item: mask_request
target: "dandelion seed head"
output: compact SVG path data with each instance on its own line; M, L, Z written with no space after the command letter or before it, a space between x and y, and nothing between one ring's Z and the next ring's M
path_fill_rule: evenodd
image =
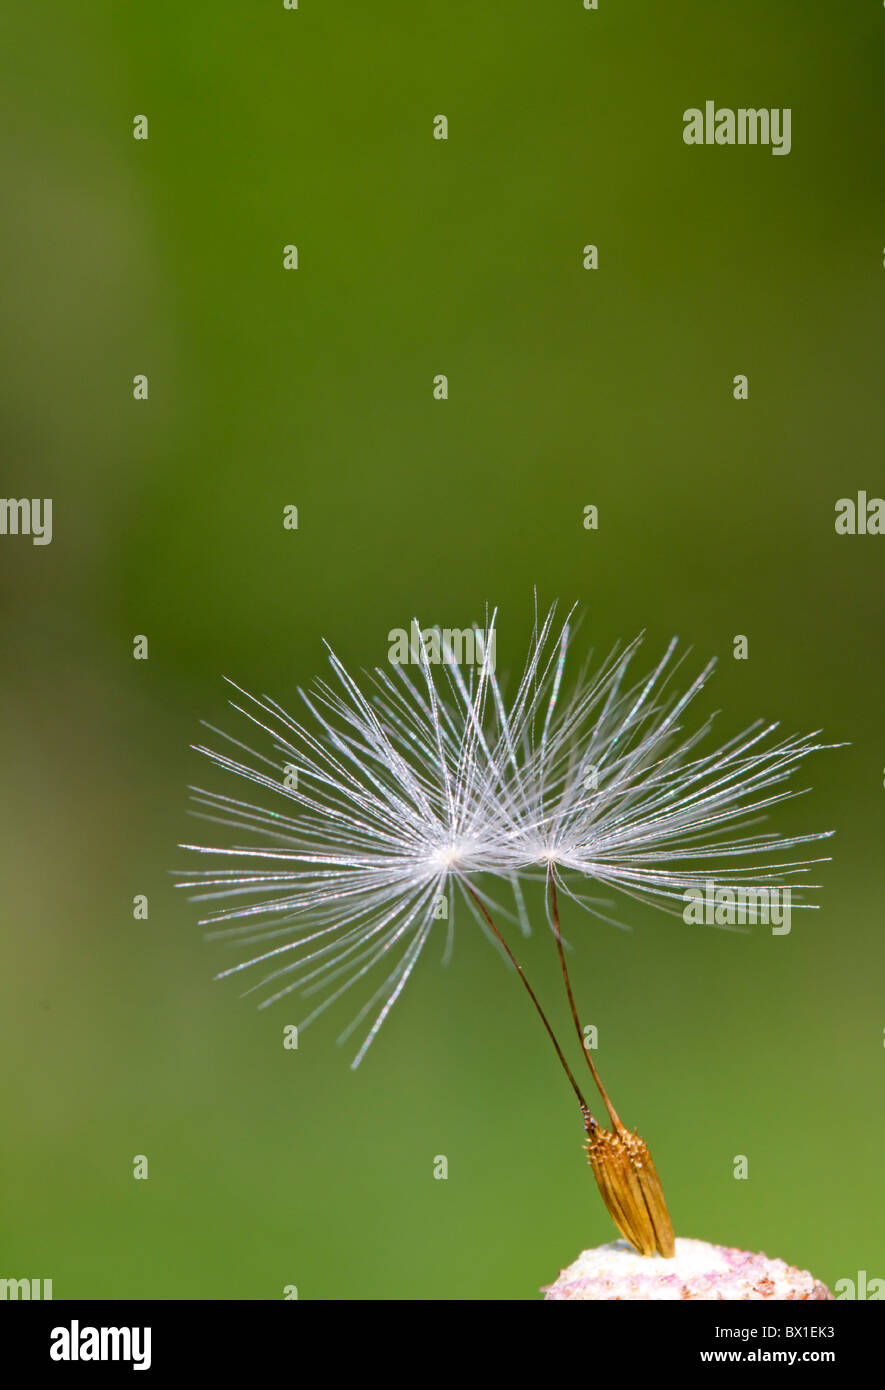
M330 677L300 692L303 718L235 686L231 705L251 733L240 736L212 729L222 745L197 750L230 780L228 792L193 788L194 814L237 833L233 843L185 846L214 865L178 877L208 909L202 923L247 951L246 959L221 974L257 973L262 1005L296 992L317 1002L301 1027L353 988L374 980L374 990L342 1038L376 1012L355 1060L357 1065L407 982L434 928L443 928L449 957L457 905L489 934L480 903L512 918L508 908L487 895L486 877L495 877L527 931L522 883L552 875L565 894L598 918L612 920L599 888L679 913L685 892L703 884L799 886L815 860L790 857L795 847L824 837L821 831L784 837L758 828L773 807L800 794L789 781L808 754L826 746L813 736L777 736L777 726L758 721L735 737L710 747L711 719L688 728L688 708L708 683L712 662L686 683L675 639L649 673L635 674L640 637L565 680L574 633L571 614L557 629L554 607L536 624L521 677L509 694L489 658L496 615L476 642L479 664L462 668L443 639L438 663L430 660L423 639L417 664L381 667L357 681L329 647Z

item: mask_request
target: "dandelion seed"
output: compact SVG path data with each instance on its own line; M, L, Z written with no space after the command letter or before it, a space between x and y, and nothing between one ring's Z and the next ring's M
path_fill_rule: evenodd
M673 1233L656 1170L644 1142L620 1123L586 1047L568 974L559 920L557 891L609 922L608 903L583 889L585 880L668 910L709 881L746 889L763 884L795 889L816 860L781 857L824 833L782 836L752 828L771 808L801 793L785 784L808 754L824 746L811 737L775 737L777 726L761 722L705 753L712 720L685 732L682 718L709 678L713 663L680 689L675 640L648 675L632 676L639 638L566 686L566 666L573 630L569 619L557 631L554 608L536 624L522 677L508 701L493 666L495 615L475 633L479 664L463 670L445 640L434 643L438 662L423 648L414 678L401 664L377 669L358 684L329 648L332 677L299 694L306 712L299 721L268 697L257 698L238 688L231 704L248 723L258 747L213 729L228 750L198 748L217 768L260 789L257 801L193 787L196 814L249 837L240 844L183 846L219 864L179 878L210 906L202 923L247 949L247 957L219 977L260 969L261 1008L293 992L318 999L302 1028L355 986L372 979L375 987L341 1039L374 1015L352 1064L358 1066L418 963L445 901L446 955L450 954L457 901L510 958L544 1025L581 1107L591 1165L607 1207L619 1228L641 1253L673 1254ZM545 881L550 925L581 1050L609 1114L612 1130L603 1130L593 1116L536 996L496 921L515 921L529 931L521 885L532 878ZM512 897L513 913L488 896L485 877L497 878Z

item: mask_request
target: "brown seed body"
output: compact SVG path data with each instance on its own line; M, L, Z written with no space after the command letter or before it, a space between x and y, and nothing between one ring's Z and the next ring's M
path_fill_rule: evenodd
M642 1256L653 1256L657 1250L665 1259L673 1257L675 1249L674 1235L658 1175L645 1141L635 1132L627 1131L618 1121L612 1130L602 1129L592 1118L588 1118L586 1148L591 1166L606 1207L619 1230Z

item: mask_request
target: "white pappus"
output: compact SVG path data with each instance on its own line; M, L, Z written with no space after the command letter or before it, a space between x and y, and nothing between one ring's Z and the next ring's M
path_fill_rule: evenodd
M239 692L230 704L251 723L257 748L215 729L232 751L197 750L240 783L252 782L259 800L193 788L198 815L249 836L236 844L182 846L217 861L216 867L177 876L199 901L213 904L203 923L247 948L246 958L218 978L261 966L262 1007L294 990L321 998L302 1026L374 971L382 976L340 1041L376 1012L352 1065L357 1066L406 983L439 917L444 914L449 954L457 898L491 937L487 911L504 912L487 894L484 875L496 876L513 896L516 919L528 931L520 883L540 877L607 921L607 903L579 889L586 879L681 914L684 893L712 880L722 884L791 886L817 860L783 860L782 852L831 832L782 837L749 827L773 806L800 793L784 784L807 754L825 746L814 735L776 738L776 725L759 722L706 753L711 718L687 733L679 722L713 670L710 662L688 686L679 687L675 639L652 671L637 680L632 674L641 638L569 680L565 664L574 635L571 616L557 629L554 607L535 624L523 674L509 700L487 656L496 615L487 620L477 665L462 668L444 642L437 662L426 657L411 669L395 664L377 668L358 684L329 648L333 679L299 691L306 715L297 721L272 699Z

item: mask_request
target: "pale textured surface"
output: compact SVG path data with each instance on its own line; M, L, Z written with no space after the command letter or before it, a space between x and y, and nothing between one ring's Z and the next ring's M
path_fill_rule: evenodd
M547 1300L797 1300L826 1300L834 1296L809 1273L790 1266L781 1260L696 1240L676 1238L674 1259L640 1256L622 1239L582 1253L544 1292Z

